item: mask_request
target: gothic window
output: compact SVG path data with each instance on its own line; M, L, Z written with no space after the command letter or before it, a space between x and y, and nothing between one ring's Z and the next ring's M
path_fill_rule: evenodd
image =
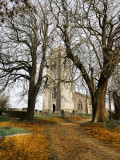
M82 102L79 100L77 105L78 109L78 110L82 110Z
M57 88L54 88L54 91L52 93L52 99L56 99L57 95Z
M64 68L65 70L66 68L66 61L63 62Z

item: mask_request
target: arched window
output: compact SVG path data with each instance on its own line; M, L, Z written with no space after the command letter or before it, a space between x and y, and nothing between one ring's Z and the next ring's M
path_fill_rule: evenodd
M57 95L57 88L54 88L54 91L52 93L52 99L56 99Z
M80 99L77 104L77 106L78 110L82 110L82 103Z
M64 69L66 69L66 59L63 63Z

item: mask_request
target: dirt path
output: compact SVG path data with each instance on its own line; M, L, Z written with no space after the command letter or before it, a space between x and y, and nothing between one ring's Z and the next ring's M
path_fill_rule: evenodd
M52 156L51 160L53 159L54 160L120 160L120 153L119 153L112 148L106 146L100 141L94 138L90 137L86 135L81 132L79 124L82 122L83 124L83 121L74 123L60 123L59 125L49 126L48 129L48 134L50 142L50 151L52 155Z

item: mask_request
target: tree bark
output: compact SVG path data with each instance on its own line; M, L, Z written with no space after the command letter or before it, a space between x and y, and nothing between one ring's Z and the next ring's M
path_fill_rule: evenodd
M33 120L34 116L35 105L36 101L36 96L34 92L34 89L32 89L32 92L30 89L28 96L28 103L27 114L27 118L26 116L27 120Z
M98 89L97 89L95 94L91 96L92 98L93 115L92 122L96 123L97 122L103 122L106 118L107 117L105 105L105 98L107 86L107 81L103 82L105 83L99 83Z
M65 0L61 0L61 2L62 10L58 9L59 10L63 13L62 15L65 19L64 23L62 24L59 19L59 16L54 16L57 21L56 27L62 32L62 37L64 41L66 48L67 57L68 57L72 60L74 65L80 70L86 83L88 86L91 96L92 100L93 114L93 120L91 121L96 122L103 121L107 118L106 117L105 98L108 81L117 64L119 63L119 58L120 60L119 53L120 49L118 45L113 45L115 41L117 42L118 33L120 28L120 24L116 23L112 24L111 22L112 21L107 18L107 14L109 7L108 8L109 5L107 1L102 3L103 10L102 11L102 17L101 15L101 11L98 4L95 1L87 8L85 10L83 5L83 11L85 11L86 16L84 17L86 21L85 22L81 21L83 23L79 23L79 19L76 15L72 14L69 16L69 5ZM73 42L71 38L74 34L71 36L69 29L70 24L69 22L71 18L71 15L72 15L75 25L73 26L77 29L81 28L86 36L87 39L92 48L96 58L97 58L100 69L96 75L92 73L90 79L89 73L88 73L84 63L76 55L77 51L74 55L74 50L77 46L81 47L81 43L77 45L74 46L75 40ZM95 21L92 18L91 14L91 10L92 10L96 13L96 17ZM98 78L98 84L97 87L94 83L94 82L93 78L97 79L97 75L99 76L100 74L100 78ZM91 22L98 22L98 28L94 28L93 23ZM96 40L98 42L97 46L96 43L92 42L92 37L93 36ZM102 56L98 56L101 49L102 53ZM98 43L99 44L100 49L99 49L98 49ZM108 27L108 21L110 25ZM75 36L76 36L76 32L75 31ZM110 30L108 29L110 26ZM93 35L91 36L88 34ZM57 4L56 7L58 7ZM96 67L95 64L94 67ZM119 18L118 21L119 23Z
M113 98L114 102L115 112L116 114L120 114L120 97L117 92L118 91L114 91L113 94Z
M28 104L27 113L27 117L25 117L29 120L33 120L34 116L35 105L36 99L37 94L36 94L35 90L35 86L34 75L32 79L31 77L31 81L29 85L28 98Z

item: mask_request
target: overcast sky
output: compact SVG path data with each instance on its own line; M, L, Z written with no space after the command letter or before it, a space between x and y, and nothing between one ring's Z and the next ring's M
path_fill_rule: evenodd
M10 102L8 103L10 103L9 107L12 108L27 108L27 100L24 98L23 100L19 101L20 99L19 95L20 89L18 88L14 89L12 89L9 94L8 94L10 98ZM44 95L38 95L38 99L37 100L35 109L42 110L43 96Z

